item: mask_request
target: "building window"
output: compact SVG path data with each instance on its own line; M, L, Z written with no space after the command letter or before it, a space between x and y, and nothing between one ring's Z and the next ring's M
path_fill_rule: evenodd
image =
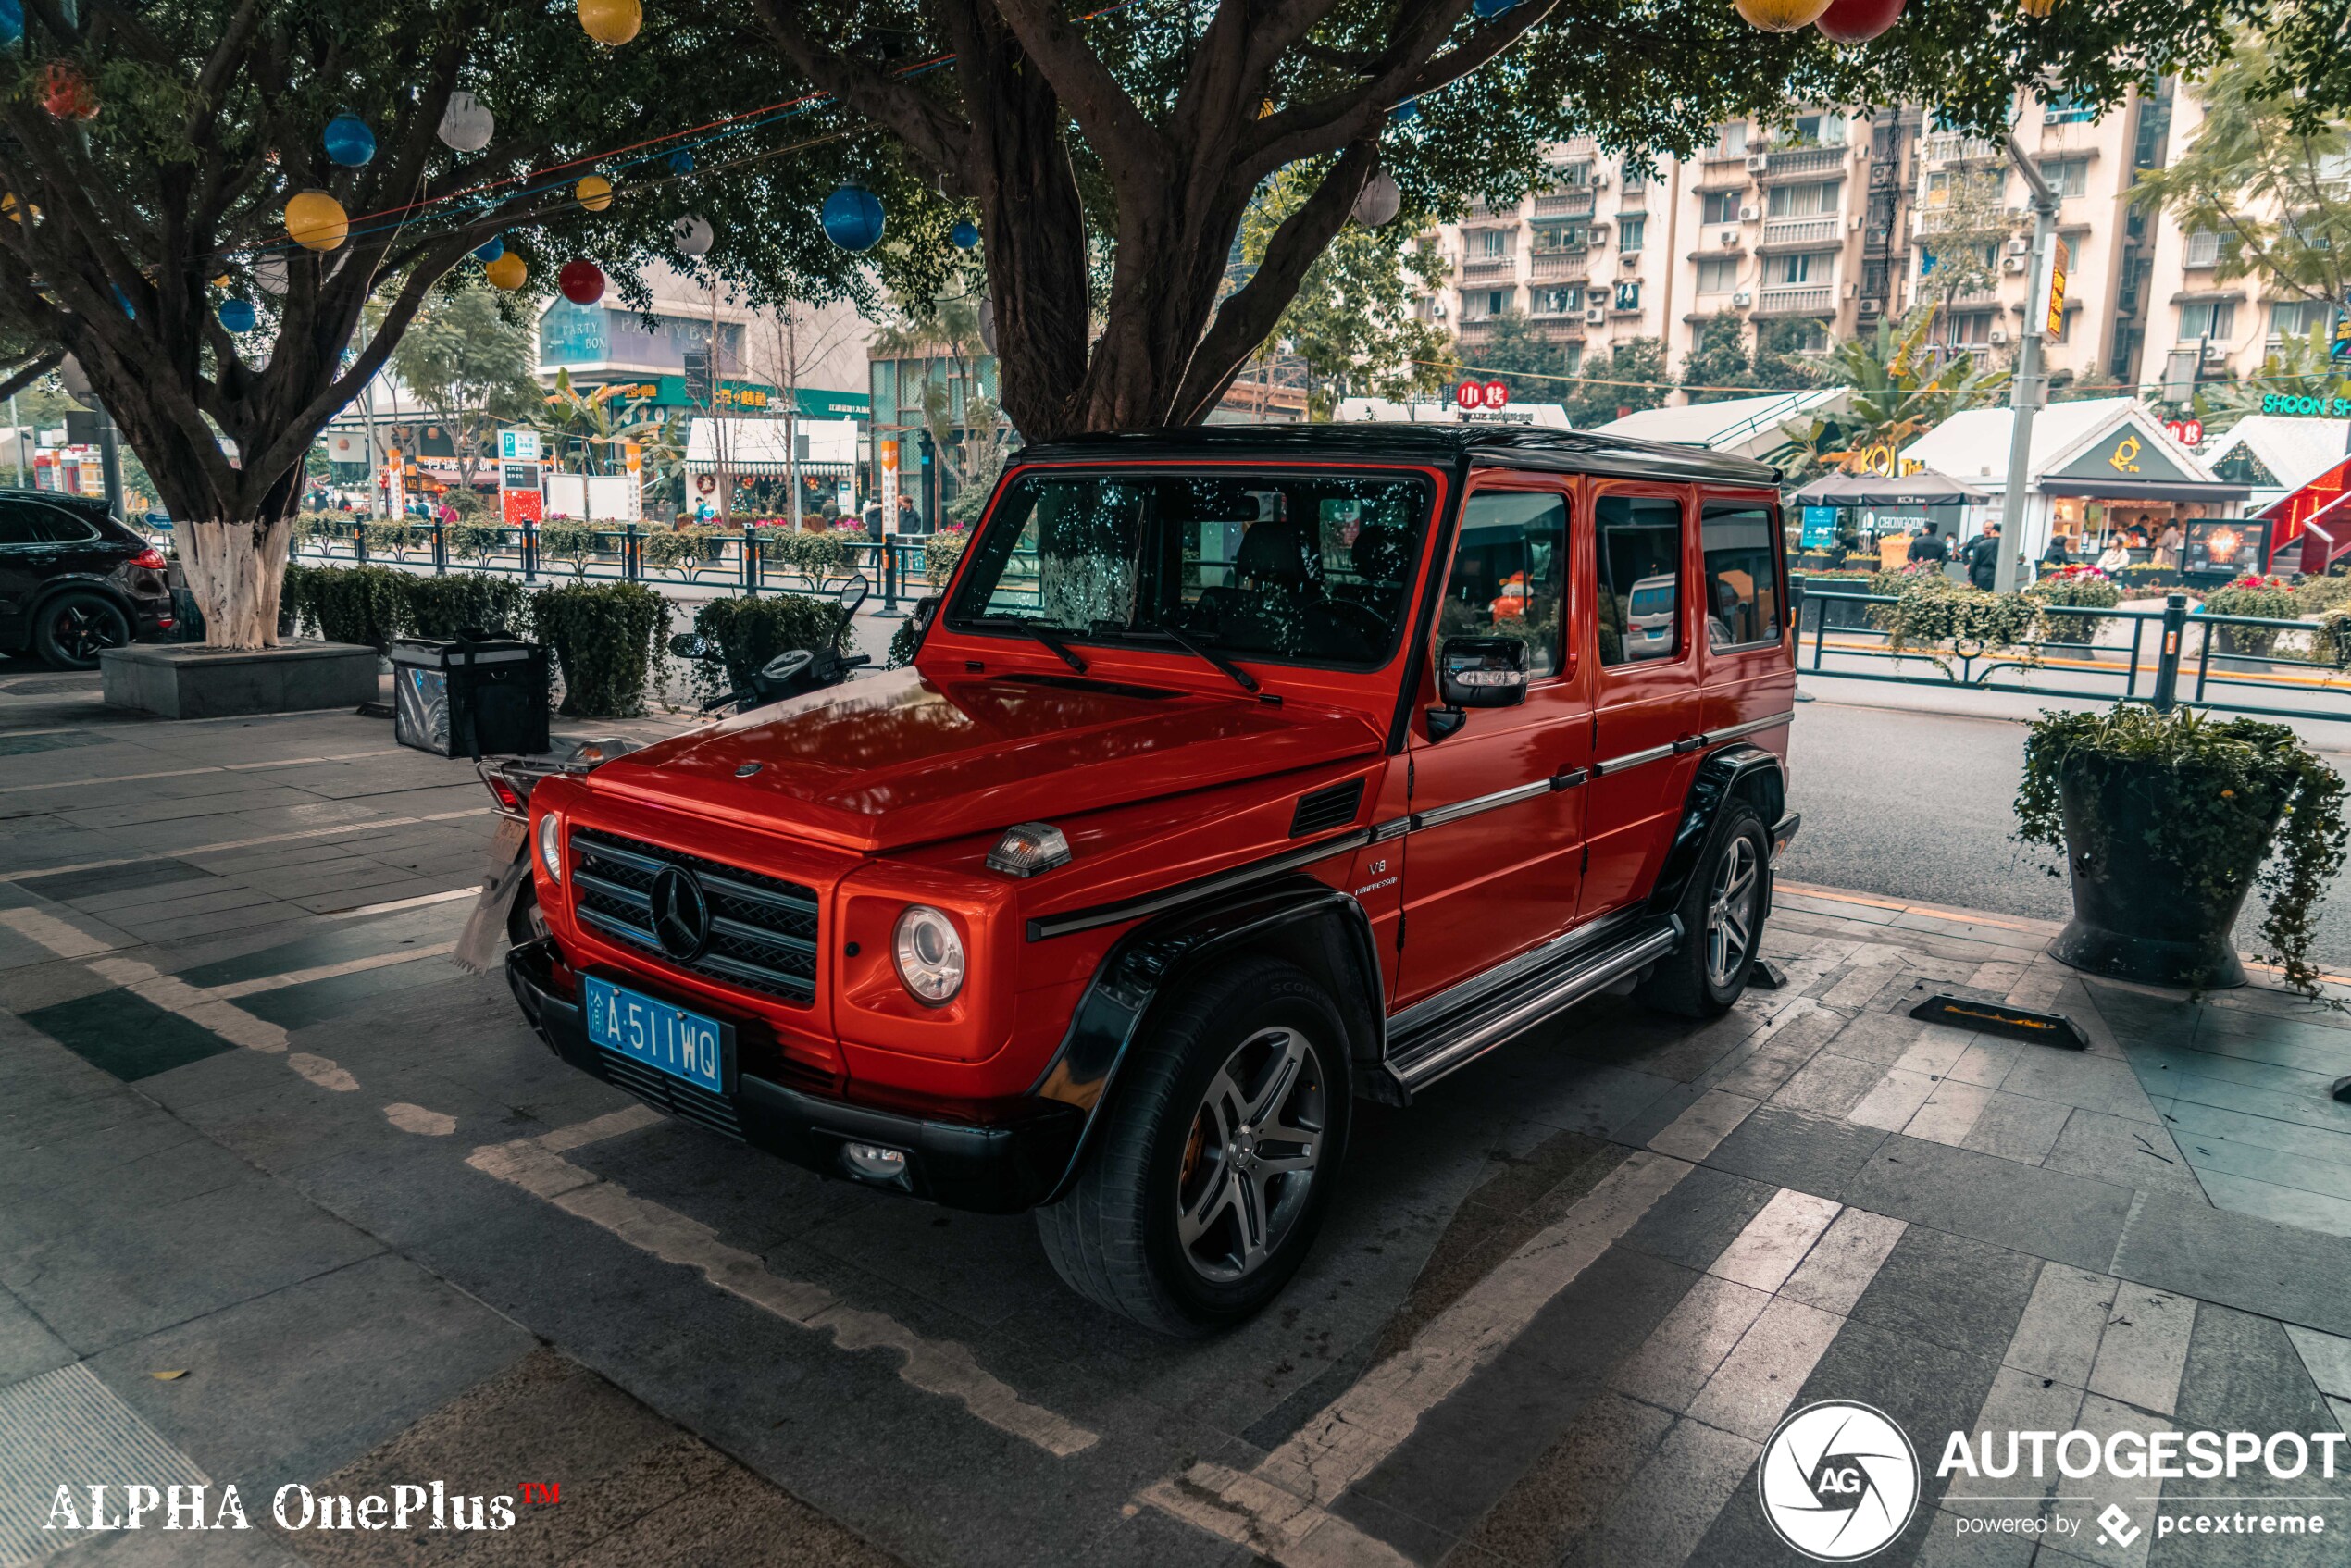
M1973 312L1954 315L1949 317L1949 343L1956 347L1977 348L1988 346L1995 318L1992 312Z
M2185 236L2183 266L2189 268L2208 268L2216 267L2220 257L2221 236L2215 230L2195 230Z
M1574 162L1552 166L1550 169L1552 188L1562 191L1585 188L1590 183L1590 165L1584 162Z
M1717 128L1716 150L1723 156L1738 156L1744 155L1748 144L1748 124L1744 121L1725 123Z
M1807 217L1836 213L1842 181L1830 180L1772 187L1768 193L1766 214L1770 218Z
M1735 290L1738 268L1737 258L1732 257L1700 258L1697 265L1697 292L1701 295L1728 293Z
M1562 316L1577 314L1583 309L1583 289L1577 285L1537 289L1534 292L1534 314L1540 316Z
M2091 107L2071 97L2057 97L2045 103L2045 123L2059 124L2091 122L2096 117Z
M1511 254L1511 230L1502 229L1489 229L1480 232L1481 253L1482 258L1490 259L1508 257Z
M1578 223L1536 226L1533 231L1533 248L1536 254L1581 252L1588 248L1588 230L1586 225Z
M1641 307L1641 284L1637 280L1616 283L1614 292L1614 308L1619 311L1638 311Z
M2234 311L2237 301L2233 299L2186 302L2181 305L2180 335L2181 340L2228 339L2233 335Z
M2333 308L2326 302L2312 300L2273 302L2270 313L2270 335L2281 338L2307 338L2313 332L2332 328L2333 320Z
M1568 342L1564 346L1566 372L1573 374L1580 370L1583 358L1585 345L1581 341Z
M1821 263L1817 270L1822 280L1826 281L1831 255L1806 252L1765 258L1765 281L1777 286L1803 285L1815 280L1815 262Z
M1619 220L1618 230L1620 253L1636 253L1643 249L1645 241L1645 219L1636 218L1623 218Z
M2088 162L2087 158L2068 158L2039 162L2040 171L2059 197L2078 197L2086 194Z
M1797 117L1787 143L1794 147L1843 146L1847 139L1847 123L1842 116L1815 114Z
M1621 177L1621 189L1627 195L1646 192L1648 181L1648 175L1631 166L1624 166Z
M1701 193L1701 222L1709 224L1718 223L1730 224L1739 222L1740 193L1735 192L1710 192Z
M1816 318L1786 323L1780 342L1789 351L1803 354L1826 354L1832 345L1827 323Z

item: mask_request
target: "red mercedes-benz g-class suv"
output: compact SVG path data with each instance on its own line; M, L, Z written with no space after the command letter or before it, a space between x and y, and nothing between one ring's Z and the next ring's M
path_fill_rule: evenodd
M1676 1014L1719 1014L1741 994L1770 904L1772 859L1794 829L1782 766L1795 683L1776 474L1745 459L1595 436L1491 427L1218 427L1032 445L1011 462L944 595L921 606L913 667L767 706L540 786L529 801L532 868L549 934L511 952L507 973L529 1018L563 1058L675 1114L820 1171L970 1210L1035 1210L1049 1255L1077 1291L1161 1330L1199 1334L1259 1309L1299 1266L1334 1195L1356 1095L1397 1102L1611 983Z

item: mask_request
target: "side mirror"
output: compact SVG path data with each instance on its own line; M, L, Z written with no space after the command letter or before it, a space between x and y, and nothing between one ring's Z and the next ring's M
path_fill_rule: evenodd
M913 605L910 617L918 633L926 632L936 614L940 603L939 596L933 595L921 598Z
M1453 709L1497 708L1516 705L1524 701L1530 682L1527 644L1515 639L1490 637L1456 637L1444 640L1438 654L1438 691L1446 705Z
M853 615L869 595L867 586L861 578L852 578L838 591L837 601L844 616Z
M703 635L693 632L685 632L672 636L668 643L670 652L677 656L699 659L709 655L713 651Z

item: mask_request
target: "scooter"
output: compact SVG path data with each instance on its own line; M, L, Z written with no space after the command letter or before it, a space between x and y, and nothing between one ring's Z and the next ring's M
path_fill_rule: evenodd
M616 737L579 740L560 755L487 757L476 764L499 820L481 893L452 955L457 966L478 974L491 966L501 934L516 947L548 934L529 872L528 811L529 796L539 780L557 774L578 775L641 748L643 743ZM840 683L854 669L871 664L868 654L843 656L836 651L841 633L868 594L865 583L853 579L837 593L840 617L819 649L789 650L752 672L749 681L702 706L705 716L731 704L740 713ZM696 632L672 637L669 647L678 656L715 663L724 656L716 644Z

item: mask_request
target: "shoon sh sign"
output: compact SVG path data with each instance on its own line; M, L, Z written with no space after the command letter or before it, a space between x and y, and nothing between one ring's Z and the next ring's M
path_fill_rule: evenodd
M539 432L534 429L502 429L499 433L499 461L501 519L507 526L536 524L543 518L541 481Z

